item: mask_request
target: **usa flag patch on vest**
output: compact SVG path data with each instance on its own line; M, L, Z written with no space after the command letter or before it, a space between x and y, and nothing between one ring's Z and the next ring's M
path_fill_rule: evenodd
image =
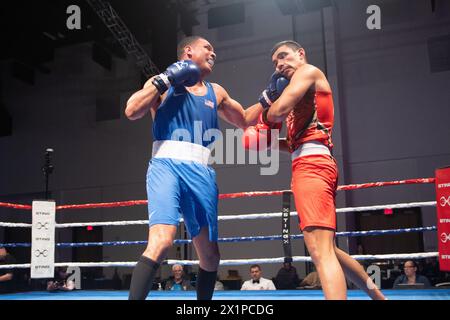
M206 99L205 100L205 105L211 108L214 108L214 104L213 101Z

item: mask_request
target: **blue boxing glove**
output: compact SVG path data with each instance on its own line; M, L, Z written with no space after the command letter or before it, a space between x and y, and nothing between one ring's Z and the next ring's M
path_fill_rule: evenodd
M177 87L178 86L185 86L189 87L195 85L200 79L200 70L195 63L190 60L183 60L174 63L168 67L166 71L160 74L153 79L152 83L158 90L161 95L171 86Z
M263 107L265 109L269 108L275 100L276 100L280 97L283 91L287 86L289 84L289 80L279 73L275 71L271 77L268 86L262 93L259 98L259 101Z

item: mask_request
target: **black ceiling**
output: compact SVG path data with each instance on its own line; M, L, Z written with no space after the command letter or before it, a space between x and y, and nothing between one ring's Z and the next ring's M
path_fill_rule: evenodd
M0 53L0 60L10 59L44 72L50 72L45 64L53 59L54 49L83 42L96 42L108 49L111 54L121 57L125 56L120 46L86 0L51 0L21 1L1 1L0 6L0 34L3 44ZM190 0L108 0L111 5L139 43L149 48L156 39L169 36L165 31L169 23L173 30L173 24L177 24L176 17L181 16L182 26L185 33L190 33L189 29L195 22L193 4L196 1ZM81 8L81 30L69 30L66 26L66 20L71 15L66 13L67 8L74 4Z

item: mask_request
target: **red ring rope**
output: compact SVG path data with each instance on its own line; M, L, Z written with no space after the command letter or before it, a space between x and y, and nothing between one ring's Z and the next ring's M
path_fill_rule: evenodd
M420 178L418 179L411 179L395 181L366 183L346 185L338 186L337 190L352 190L369 188L408 184L430 184L435 182L435 178ZM55 210L72 209L82 209L105 208L120 207L140 205L145 205L149 202L146 200L133 200L129 201L116 202L102 203L81 204L75 205L65 205L57 206ZM219 194L219 199L230 199L247 197L268 196L275 196L280 195L289 189L284 191L260 191L244 192L224 194ZM0 202L0 207L27 210L31 210L32 206L28 205L16 204Z

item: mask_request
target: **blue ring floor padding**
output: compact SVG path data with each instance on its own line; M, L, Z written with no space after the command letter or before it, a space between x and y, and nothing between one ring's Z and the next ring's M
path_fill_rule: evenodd
M51 293L43 291L24 292L9 294L0 294L0 300L128 300L128 291L77 290L70 292L61 292ZM264 291L233 291L215 291L213 300L323 300L324 296L321 290L286 290ZM450 300L450 289L434 289L408 290L381 290L389 300ZM196 300L196 292L192 291L170 292L172 291L151 291L148 300ZM357 290L348 290L348 300L369 300L369 298L363 291Z

